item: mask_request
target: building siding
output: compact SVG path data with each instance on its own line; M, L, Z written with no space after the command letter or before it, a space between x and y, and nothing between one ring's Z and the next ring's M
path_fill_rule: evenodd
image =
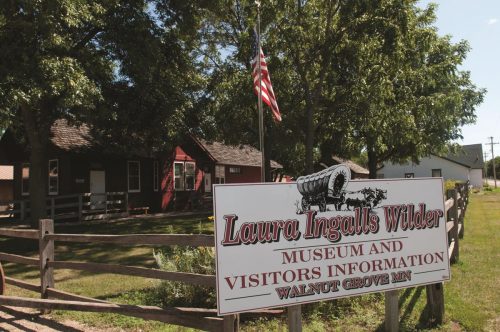
M383 168L377 172L378 176L383 175L384 178L404 178L406 173L414 173L415 177L432 177L432 169L441 169L442 177L446 180L457 180L466 181L470 179L469 168L467 167L447 160L436 156L431 156L429 157L425 157L421 159L419 164L410 163L404 164L394 164L390 162L386 162Z
M478 188L482 188L483 184L483 170L481 169L472 169L470 173L470 183L473 187Z
M260 182L261 176L260 167L243 166L231 165L225 165L225 173L226 183L253 183ZM241 172L238 174L230 173L230 167L240 167Z

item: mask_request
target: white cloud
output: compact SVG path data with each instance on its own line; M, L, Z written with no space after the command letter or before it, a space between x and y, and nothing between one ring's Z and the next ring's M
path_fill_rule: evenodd
M489 19L487 23L489 24L487 25L492 25L497 23L498 21L498 19L496 18L493 18Z

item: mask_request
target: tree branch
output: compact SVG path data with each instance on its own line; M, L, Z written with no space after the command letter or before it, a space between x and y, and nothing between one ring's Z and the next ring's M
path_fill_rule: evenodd
M103 31L101 28L102 27L95 27L89 31L82 39L71 48L71 52L73 52L77 51L83 47L89 42L99 33Z

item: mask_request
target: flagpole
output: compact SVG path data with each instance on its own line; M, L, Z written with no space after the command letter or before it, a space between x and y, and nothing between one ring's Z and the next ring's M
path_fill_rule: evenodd
M258 102L259 124L259 142L261 154L261 182L266 182L265 169L265 162L264 139L264 121L262 99L262 86L261 63L260 53L261 51L260 26L260 1L255 1L257 8L257 51L258 71L259 89Z

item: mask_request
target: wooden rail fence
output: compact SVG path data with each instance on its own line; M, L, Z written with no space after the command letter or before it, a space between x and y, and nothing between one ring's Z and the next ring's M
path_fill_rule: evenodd
M216 281L214 275L166 271L141 267L99 263L62 261L56 260L55 253L55 242L109 243L124 245L179 245L199 247L204 246L214 246L214 237L209 235L149 234L116 235L72 234L54 234L54 221L50 219L44 219L39 222L39 230L23 229L0 229L0 235L10 237L38 240L39 244L39 258L28 257L0 252L0 261L35 266L39 266L41 284L37 285L6 276L5 283L9 285L40 293L42 299L25 298L21 297L0 295L0 305L24 307L39 309L44 313L54 309L114 313L126 315L204 330L213 331L233 331L238 329L238 317L234 315L222 317L217 317L215 308L162 308L151 306L117 304L71 293L56 289L54 278L54 269L71 269L102 273L111 273L182 282L204 286L215 287ZM278 313L278 311L265 311L261 313Z
M74 220L83 221L97 219L106 219L116 217L123 217L128 216L130 211L128 205L128 192L107 192L101 194L91 193L87 193L64 195L60 195L47 198L47 212L52 220ZM0 217L10 219L13 221L24 221L30 217L30 205L29 200L15 200L13 201L0 201Z
M456 184L454 189L447 190L445 204L446 226L448 237L448 255L451 263L458 263L459 255L459 239L463 238L464 234L464 218L468 203L469 195L469 182L465 183ZM426 285L427 307L431 324L442 324L444 316L444 285L441 281L440 283ZM385 315L385 331L394 332L399 330L399 321L398 290L386 292Z
M54 234L53 219L40 220L40 230L0 229L0 235L4 236L39 240L39 258L26 257L7 253L0 253L0 261L4 261L40 267L41 285L36 285L5 276L6 284L41 293L42 299L35 299L0 295L0 305L5 305L35 308L45 311L55 309L115 313L159 321L172 324L212 331L237 331L239 327L239 315L230 315L217 318L215 309L185 308L173 308L163 309L158 307L118 304L66 292L55 288L53 269L73 269L94 272L105 272L184 282L192 284L214 287L216 283L215 276L180 272L172 272L131 266L85 262L55 261L54 251L55 241L62 242L107 243L127 245L178 245L200 247L214 247L214 237L207 235L161 234L106 235L84 234ZM457 184L455 188L447 191L445 205L450 262L455 263L459 260L459 241L464 235L464 218L468 203L469 188L467 184ZM428 310L433 323L442 324L444 313L444 299L443 282L426 286ZM386 292L385 331L398 331L399 325L398 290ZM288 327L291 332L302 331L301 305L288 306ZM279 310L261 310L253 314L279 313Z

